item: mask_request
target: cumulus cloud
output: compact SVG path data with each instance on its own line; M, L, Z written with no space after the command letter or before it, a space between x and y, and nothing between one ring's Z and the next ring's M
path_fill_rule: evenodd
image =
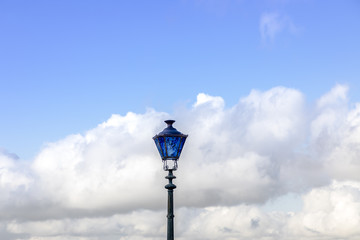
M360 230L358 227L360 223L360 182L348 181L341 182L335 181L328 186L314 189L304 196L304 207L301 213L294 216L288 223L288 228L295 234L301 235L303 239L319 239L320 236L325 239L358 239L360 235Z
M344 182L333 181L330 185L314 189L303 195L304 207L301 212L265 212L255 205L217 206L202 208L179 208L176 213L176 225L177 239L183 240L188 239L223 239L227 240L240 239L251 239L274 240L297 239L301 240L310 239L314 240L323 239L342 239L357 240L360 234L359 226L360 220L360 187L359 182L350 181ZM118 214L108 217L101 217L21 222L13 221L7 224L7 231L15 235L22 234L28 240L40 239L44 240L101 239L111 240L120 239L136 239L140 240L151 239L163 239L166 231L164 223L164 213L157 211L140 210L125 214ZM33 235L38 237L29 237Z
M0 184L1 188L0 239L52 239L162 239L165 232L165 220L166 192L163 187L166 183L160 159L151 137L166 127L162 120L176 118L175 128L189 135L176 174L176 228L179 239L302 239L329 239L336 237L349 239L360 234L356 227L360 220L360 187L359 183L360 159L359 139L360 133L360 103L349 109L346 86L337 85L328 93L321 97L313 107L307 106L304 95L300 91L283 87L277 87L263 92L254 90L233 106L227 108L222 97L200 93L192 107L171 115L150 109L143 114L129 113L123 116L115 114L103 123L83 134L71 135L59 141L47 144L33 161L24 163L14 155L0 151ZM304 208L299 212L266 212L260 205L289 193L303 196ZM350 222L346 227L340 220Z

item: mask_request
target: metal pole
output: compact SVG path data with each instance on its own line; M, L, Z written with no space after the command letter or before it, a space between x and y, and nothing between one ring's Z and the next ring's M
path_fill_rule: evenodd
M173 175L172 170L169 170L168 176L164 177L169 180L169 182L165 187L167 190L168 188L168 202L167 227L167 240L174 240L174 222L173 203L173 189L177 188L176 187L171 181L177 177Z

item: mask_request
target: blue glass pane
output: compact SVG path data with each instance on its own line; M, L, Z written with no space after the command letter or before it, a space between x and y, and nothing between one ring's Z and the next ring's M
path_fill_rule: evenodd
M187 137L182 137L180 142L179 151L179 156L178 156L179 158L182 151L186 138Z
M173 158L177 158L178 156L178 151L181 137L166 137L166 141L167 157Z
M160 154L163 159L163 154L162 150L160 146L159 139L157 138L153 140L155 141L155 143Z
M162 159L163 158L166 156L166 152L164 140L164 137L160 137L156 138L158 139L161 151L161 152L159 151L161 155Z

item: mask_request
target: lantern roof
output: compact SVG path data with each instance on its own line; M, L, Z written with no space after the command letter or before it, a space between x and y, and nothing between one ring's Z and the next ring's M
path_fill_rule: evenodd
M164 121L168 126L161 132L154 137L154 138L158 136L188 136L186 135L185 135L180 132L171 125L176 121L174 120L167 120L165 121Z

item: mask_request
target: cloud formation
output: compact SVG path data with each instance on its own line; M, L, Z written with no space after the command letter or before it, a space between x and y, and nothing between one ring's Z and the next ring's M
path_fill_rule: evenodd
M276 36L283 32L287 32L293 34L297 33L298 32L298 28L296 27L292 21L288 16L282 15L276 12L266 12L261 15L260 19L259 28L261 36L262 41L265 43L271 43L275 40Z
M150 109L143 114L129 113L124 116L115 114L103 123L83 134L76 134L46 145L32 162L24 162L5 151L0 151L0 220L0 239L48 240L95 239L162 239L165 232L165 219L166 193L162 186L166 184L160 158L151 137L165 128L164 119L176 118L175 128L189 135L176 174L176 233L179 239L327 239L338 238L355 239L360 236L358 227L360 220L360 186L358 173L360 169L360 103L349 107L346 86L338 85L311 106L307 105L303 94L298 90L282 87L277 87L263 92L254 90L232 107L226 107L223 98L200 93L191 108L179 111L172 115ZM303 197L304 207L300 212L267 212L261 208L262 204L292 192Z

